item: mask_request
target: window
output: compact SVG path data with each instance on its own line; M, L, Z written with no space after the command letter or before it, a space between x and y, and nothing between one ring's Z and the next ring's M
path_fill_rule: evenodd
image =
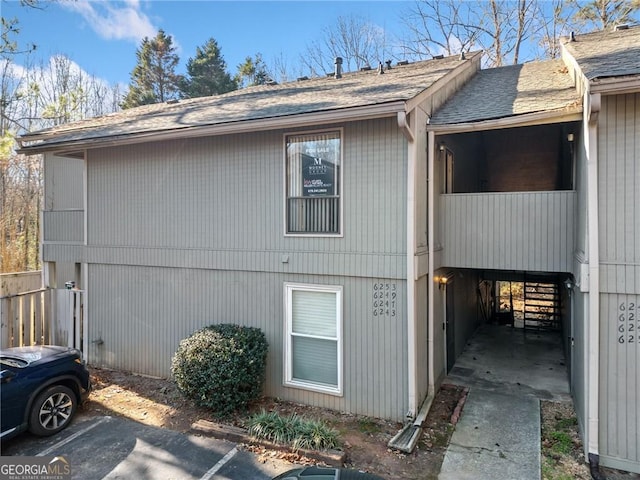
M285 384L317 391L342 395L342 286L329 286L285 284L286 319L285 372Z
M286 149L286 234L328 234L339 235L341 231L341 205L340 200L341 178L341 131L289 135L285 137Z

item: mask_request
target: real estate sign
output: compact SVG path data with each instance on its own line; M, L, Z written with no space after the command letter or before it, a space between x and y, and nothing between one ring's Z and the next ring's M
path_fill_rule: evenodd
M303 196L307 197L312 196L333 196L335 193L335 165L329 161L318 157L314 157L304 154L302 156L302 168Z

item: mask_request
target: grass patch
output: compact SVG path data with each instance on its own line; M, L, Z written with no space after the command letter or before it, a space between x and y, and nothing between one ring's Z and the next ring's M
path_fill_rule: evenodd
M568 430L578 426L578 421L577 417L570 417L568 418L562 418L557 421L555 426L557 430Z
M541 474L542 480L591 480L591 476L583 455L583 451L579 433L579 423L572 404L568 402L550 402L542 401L541 406L541 439L542 443L541 460Z
M368 418L359 418L358 423L359 431L363 433L370 434L375 434L381 432L381 426L372 419Z
M554 431L550 433L550 447L551 451L559 454L568 455L572 452L573 443L571 438L569 434L565 432L559 431Z
M334 429L328 426L323 421L305 419L295 414L282 416L275 412L267 412L263 410L249 418L247 425L250 434L259 439L271 441L278 444L289 445L295 450L301 449L318 450L334 449L340 446L339 433Z

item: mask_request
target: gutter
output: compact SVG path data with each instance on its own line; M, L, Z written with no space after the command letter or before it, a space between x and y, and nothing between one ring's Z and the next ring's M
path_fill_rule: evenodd
M577 104L568 106L557 110L552 110L515 115L507 117L454 124L444 124L440 125L432 123L428 125L428 129L441 135L448 134L473 132L474 131L484 131L508 128L514 128L527 126L570 122L583 120L582 113L583 109L578 99Z
M627 76L619 76L608 78L599 78L592 80L588 90L593 94L600 93L610 95L616 95L632 93L636 93L640 91L640 75L631 75Z
M26 134L18 139L20 147L17 152L28 155L48 152L55 153L75 153L88 148L97 148L110 147L148 142L244 133L278 129L304 127L395 116L400 112L405 112L405 101L401 100L382 104L336 110L250 120L242 120L212 125L201 125L184 127L180 129L123 133L118 135L70 140L51 141L58 137L66 137L77 135L79 131L60 131L45 133Z

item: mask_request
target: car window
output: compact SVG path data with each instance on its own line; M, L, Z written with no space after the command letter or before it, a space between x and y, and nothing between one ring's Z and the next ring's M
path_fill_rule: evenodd
M0 357L0 364L5 365L10 367L21 368L28 366L28 362L22 359L15 358L11 357Z

